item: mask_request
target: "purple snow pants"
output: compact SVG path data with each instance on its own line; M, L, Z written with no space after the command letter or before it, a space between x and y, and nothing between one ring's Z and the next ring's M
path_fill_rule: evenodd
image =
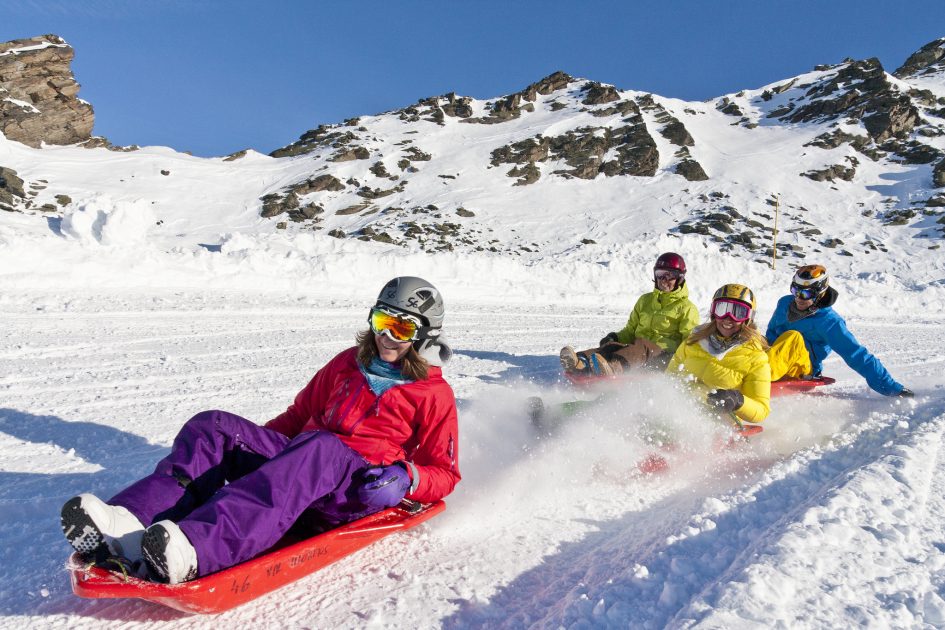
M313 510L330 524L344 523L366 514L365 507L357 500L358 472L370 464L332 433L323 431L305 432L292 439L235 415L221 411L205 411L196 415L184 425L174 440L170 454L158 463L154 472L117 494L108 503L126 507L146 526L163 519L176 521L196 550L199 575L205 575L247 560L275 544L307 510Z

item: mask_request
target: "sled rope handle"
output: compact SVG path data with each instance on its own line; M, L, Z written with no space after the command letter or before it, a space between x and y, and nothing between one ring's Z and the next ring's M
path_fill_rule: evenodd
M123 577L123 581L128 582L129 580L129 576L128 571L122 559L117 557L108 557L103 563L103 565L112 564L116 565L120 570ZM95 566L95 562L91 562L88 568Z

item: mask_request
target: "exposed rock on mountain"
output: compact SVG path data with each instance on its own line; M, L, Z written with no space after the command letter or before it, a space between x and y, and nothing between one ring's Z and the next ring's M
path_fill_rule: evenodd
M75 97L80 89L69 68L75 52L64 40L54 34L16 40L0 44L0 130L7 138L38 148L42 143L63 145L82 142L90 139L94 121L93 107Z
M316 129L308 131L301 136L297 142L269 153L274 157L289 157L309 153L321 149L338 149L334 154L336 158L334 161L347 161L336 157L345 154L348 150L347 145L357 139L357 135L350 130L345 128L353 125L345 124L344 126L336 125L319 125ZM367 159L366 157L360 158L354 155L356 148L352 148L352 159Z
M585 105L599 105L619 100L620 97L617 91L613 86L600 84L601 83L591 82L586 85L584 89L586 96L581 102Z
M534 111L534 103L539 95L548 95L556 91L565 89L574 80L569 74L558 71L530 85L521 91L497 100L489 106L490 116L475 118L468 118L462 121L468 123L494 124L516 119L520 116L522 111Z
M801 174L815 181L832 181L839 179L846 181L852 181L855 174L855 167L848 167L841 165L834 165L825 169L810 171Z
M840 67L839 71L830 79L812 86L806 93L807 102L788 112L775 116L787 122L798 123L837 118L841 116L852 117L861 120L871 139L878 144L893 138L902 138L914 129L921 117L907 95L898 92L889 81L878 59L872 58L864 61L849 62Z
M710 179L701 165L693 159L687 158L679 162L676 168L676 173L682 176L689 181L704 181Z
M897 78L904 79L945 71L945 38L941 38L927 44L911 55L900 68L893 73Z
M23 188L24 183L14 170L0 166L0 210L9 211L13 211L25 201L26 193Z
M674 158L679 160L675 167L674 172L689 181L706 181L709 177L700 163L693 158L688 148L695 145L695 140L680 120L672 115L660 104L655 101L652 95L647 94L636 99L642 109L652 114L656 123L662 125L659 129L659 134L672 144L680 147L674 154Z
M619 175L654 176L658 165L659 157L655 142L648 132L638 107L631 101L625 101L624 113L631 114L622 121L628 123L618 127L582 127L561 135L547 138L539 136L497 148L491 153L491 165L496 166L504 163L528 165L514 168L507 173L511 177L522 178L516 184L526 184L537 181L539 171L535 163L554 160L563 161L571 169L554 169L551 173L568 178L594 179L598 175L615 176Z
M315 192L326 191L339 191L344 189L345 185L335 177L331 175L320 175L306 180L292 187L292 191L298 195L304 195Z
M36 203L37 196L48 187L48 181L44 179L38 179L34 181L26 181L19 176L15 170L0 166L0 210L8 212L25 212L30 211L42 213L51 213L58 212L61 206L66 204L69 197L65 195L55 195L55 204L50 200L43 203Z

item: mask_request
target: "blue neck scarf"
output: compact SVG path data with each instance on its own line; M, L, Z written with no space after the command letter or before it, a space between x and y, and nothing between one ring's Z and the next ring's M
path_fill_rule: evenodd
M396 364L386 362L377 357L375 357L369 366L365 367L359 364L359 369L365 377L371 390L378 396L382 394L393 387L411 382L411 379L406 379L400 371L400 367Z

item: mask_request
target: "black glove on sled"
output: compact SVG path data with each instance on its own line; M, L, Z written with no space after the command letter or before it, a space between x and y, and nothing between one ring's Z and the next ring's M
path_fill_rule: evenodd
M733 412L741 407L744 403L744 397L740 391L735 389L714 390L708 394L707 399L710 403L714 404L728 412Z
M913 391L909 389L904 387L896 396L906 398L912 398L914 397L914 393Z
M601 339L599 343L599 348L609 343L618 341L618 336L616 332L609 332L605 337Z

